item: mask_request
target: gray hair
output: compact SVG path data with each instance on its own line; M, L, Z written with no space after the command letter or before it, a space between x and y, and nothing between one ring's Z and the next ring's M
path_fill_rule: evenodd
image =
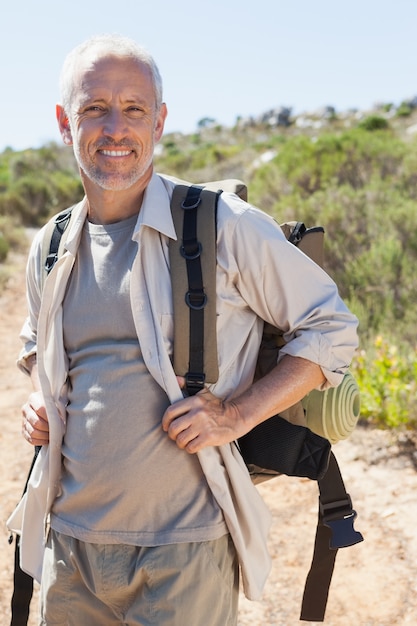
M158 111L162 103L163 95L163 88L161 75L155 61L149 52L130 38L115 34L104 34L92 37L77 46L67 55L62 68L60 78L60 85L61 103L65 111L69 114L72 98L72 94L74 78L74 72L80 59L88 52L92 51L103 56L112 55L119 57L128 57L148 67L151 73L155 93L156 107Z

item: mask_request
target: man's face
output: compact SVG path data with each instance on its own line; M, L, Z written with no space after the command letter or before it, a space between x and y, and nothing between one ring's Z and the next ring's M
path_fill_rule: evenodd
M155 94L150 70L145 66L132 59L109 56L99 60L93 59L83 61L75 76L70 111L68 117L61 107L57 107L57 114L62 136L66 144L72 145L85 183L89 181L103 189L115 191L128 189L147 176L152 169L154 145L161 137L167 110L164 104L156 112L155 103Z

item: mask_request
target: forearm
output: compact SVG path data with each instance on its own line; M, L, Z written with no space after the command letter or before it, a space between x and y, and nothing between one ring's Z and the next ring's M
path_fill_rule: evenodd
M173 404L166 410L162 420L162 428L179 447L190 453L195 453L205 447L229 443L241 437L265 420L293 405L314 388L319 387L324 380L324 376L319 365L305 359L286 355L270 373L252 385L249 389L233 400L223 401L212 394L206 389L194 396L188 397Z
M290 407L300 400L313 389L318 387L324 382L325 378L320 366L312 362L302 358L285 355L276 367L264 377L256 382L246 391L231 402L239 416L239 420L243 426L246 433L258 424Z

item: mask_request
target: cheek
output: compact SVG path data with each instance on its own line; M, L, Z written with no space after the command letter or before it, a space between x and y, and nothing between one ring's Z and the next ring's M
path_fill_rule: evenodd
M74 147L76 146L78 152L83 154L87 154L92 152L94 143L94 136L89 130L82 127L77 129L76 133L74 134L73 141Z
M80 120L75 124L74 129L75 129L74 134L78 144L84 144L86 145L91 142L99 136L100 130L97 125L93 120Z

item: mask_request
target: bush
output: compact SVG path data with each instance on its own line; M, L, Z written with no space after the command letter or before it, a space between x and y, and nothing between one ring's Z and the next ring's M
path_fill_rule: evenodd
M362 189L376 179L385 179L390 176L398 175L400 166L407 151L407 145L383 130L376 130L370 135L367 131L358 128L341 134L323 134L315 140L304 135L292 138L281 146L276 157L254 173L253 182L257 186L257 180L264 177L267 170L277 170L279 177L284 180L287 190L298 195L304 200L310 196L329 187L349 186L356 190ZM278 188L276 194L281 195L282 190Z
M409 104L408 104L404 102L402 103L401 103L396 112L397 117L407 117L411 115L412 111L412 109Z
M409 428L416 428L417 424L417 352L416 348L401 352L398 348L379 335L368 351L362 350L352 365L352 372L356 379L360 389L361 399L361 417L375 425L394 428L404 427Z
M0 231L8 242L10 249L12 249L21 252L27 250L27 236L24 229L19 221L12 216L0 216Z
M389 127L387 119L377 115L373 115L367 117L359 123L359 127L367 131L381 130Z
M0 263L4 262L6 259L10 248L9 244L4 235L0 231Z
M13 186L12 190L21 201L21 206L20 210L23 223L32 226L37 226L42 225L47 217L50 213L52 205L52 200L51 185L45 180L34 175L28 175L20 177Z

